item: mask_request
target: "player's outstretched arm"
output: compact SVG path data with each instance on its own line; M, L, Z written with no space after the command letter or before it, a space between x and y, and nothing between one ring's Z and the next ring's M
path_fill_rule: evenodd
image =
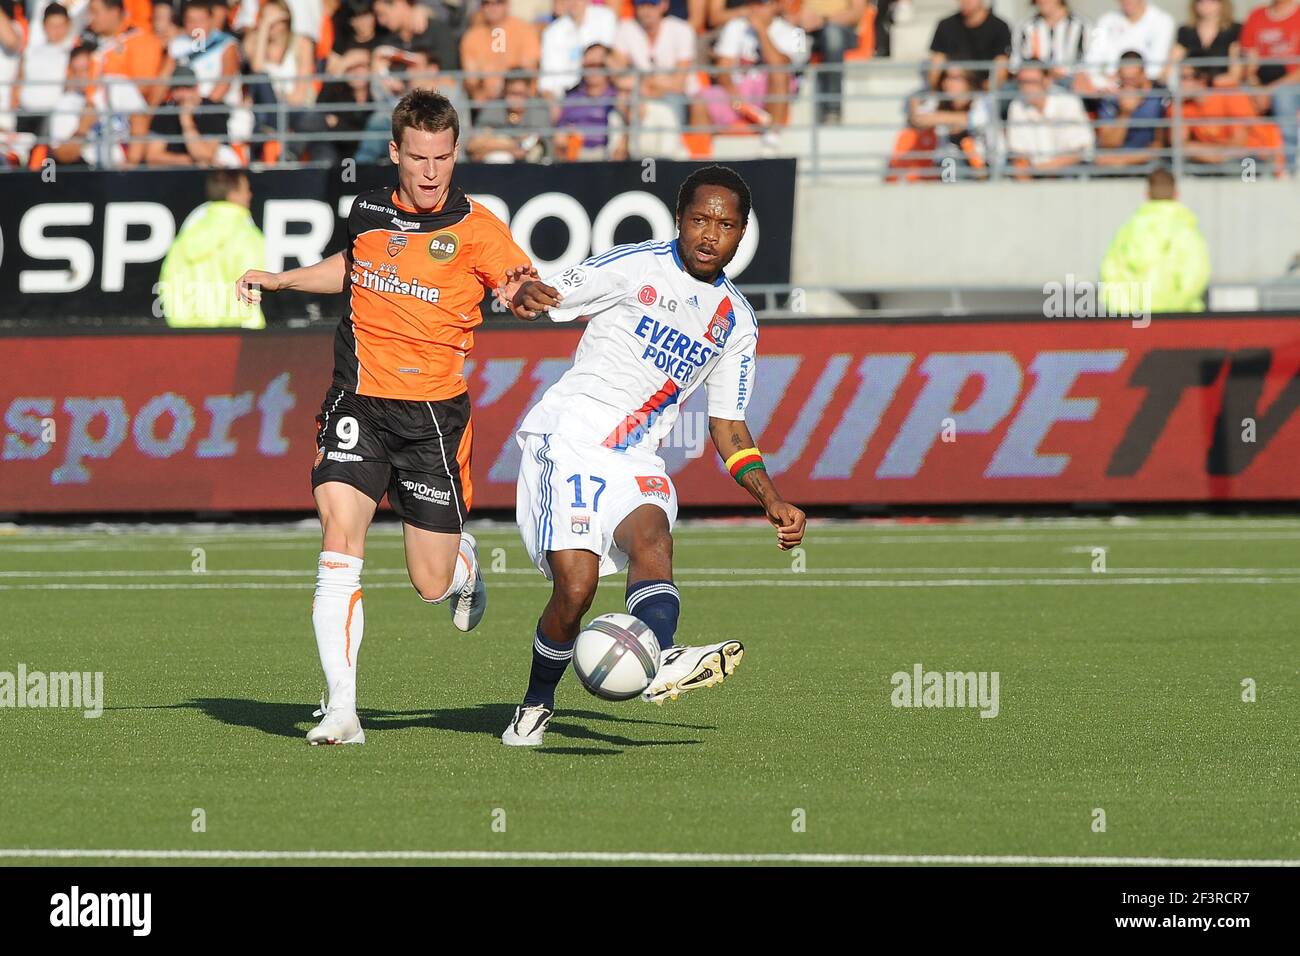
M767 472L745 421L710 417L709 422L711 437L719 454L738 483L748 491L763 508L769 521L777 530L777 542L780 550L789 550L799 545L803 538L806 522L804 512L781 497Z
M346 261L343 253L339 252L314 265L277 273L255 270L246 271L236 282L236 290L239 300L248 304L260 303L262 292L288 290L325 294L339 293L344 289L347 271Z
M522 283L510 300L510 306L512 313L521 319L532 320L540 314L560 304L560 295L555 288L539 280L530 280Z

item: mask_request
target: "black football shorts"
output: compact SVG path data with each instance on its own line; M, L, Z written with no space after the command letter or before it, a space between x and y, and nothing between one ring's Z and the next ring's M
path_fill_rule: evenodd
M404 522L429 531L459 533L471 507L470 461L472 442L471 410L468 392L444 401L424 402L362 396L335 385L328 390L317 419L317 450L312 472L312 489L325 482L339 481L357 488L379 504L386 493L395 512Z

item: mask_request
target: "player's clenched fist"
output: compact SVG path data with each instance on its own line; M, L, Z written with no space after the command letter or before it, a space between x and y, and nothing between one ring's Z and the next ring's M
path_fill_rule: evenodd
M533 319L539 314L559 305L561 300L558 291L554 288L538 280L532 280L524 283L518 290L511 301L511 311L520 319Z
M778 500L771 503L767 509L768 520L777 528L778 547L782 550L789 550L801 544L806 524L806 516L802 510L784 500Z
M260 303L262 291L276 291L279 287L279 274L258 270L248 270L237 280L236 289L238 300L249 305Z

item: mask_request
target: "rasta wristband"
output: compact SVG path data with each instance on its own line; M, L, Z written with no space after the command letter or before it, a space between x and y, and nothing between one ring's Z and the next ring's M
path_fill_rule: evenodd
M756 470L766 470L761 454L757 448L747 448L737 452L726 459L725 466L735 481L740 484L745 475Z

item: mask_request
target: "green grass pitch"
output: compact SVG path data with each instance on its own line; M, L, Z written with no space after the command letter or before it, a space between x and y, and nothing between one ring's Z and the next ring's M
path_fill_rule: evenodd
M309 620L317 534L306 525L0 531L0 671L103 671L104 715L92 720L71 709L0 709L0 865L57 861L37 851L63 849L78 864L86 850L293 852L480 851L487 862L520 853L810 855L897 855L902 863L932 855L1300 860L1300 639L1300 519L1205 517L813 524L798 570L764 525L684 522L675 539L684 644L742 638L747 657L728 683L660 706L598 701L566 674L544 749L508 750L497 739L525 686L534 623L548 593L508 525L476 526L491 599L483 625L467 636L453 630L446 607L426 607L406 584L399 533L389 524L372 530L364 578L366 623L358 686L366 746L309 748L303 738L323 686ZM893 707L893 673L927 670L999 673L999 714L990 720L974 709ZM622 610L623 579L606 578L591 614Z

